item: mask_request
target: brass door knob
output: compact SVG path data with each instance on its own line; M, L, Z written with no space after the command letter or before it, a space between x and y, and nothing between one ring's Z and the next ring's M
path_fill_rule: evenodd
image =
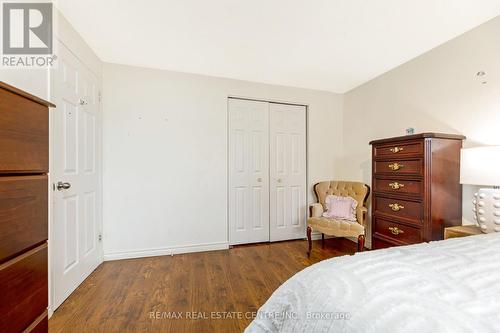
M392 210L396 212L400 210L405 208L404 206L397 203L392 203L394 204L389 204L389 206Z

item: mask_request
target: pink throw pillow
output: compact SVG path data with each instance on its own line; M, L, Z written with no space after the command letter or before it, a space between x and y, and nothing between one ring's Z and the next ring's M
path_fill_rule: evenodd
M332 195L328 195L325 199L325 202L327 210L322 216L329 218L341 219L356 222L356 208L358 204L354 198L350 197Z

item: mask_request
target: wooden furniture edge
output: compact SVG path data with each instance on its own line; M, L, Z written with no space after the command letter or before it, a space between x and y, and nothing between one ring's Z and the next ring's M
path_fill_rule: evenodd
M43 105L43 106L55 108L57 106L56 105L52 103L33 95L23 91L8 84L2 81L0 81L0 88L8 91L15 94L28 99L36 103Z
M422 133L410 135L400 136L394 137L375 140L370 141L369 144L371 145L375 144L388 143L395 141L405 140L412 140L416 139L433 138L449 139L458 140L466 140L466 136L455 134L435 133L429 132L425 132L427 133Z

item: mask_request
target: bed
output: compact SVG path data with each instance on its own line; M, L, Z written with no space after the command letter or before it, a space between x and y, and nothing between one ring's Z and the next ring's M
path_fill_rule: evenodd
M280 286L259 310L255 318L244 332L437 332L500 332L500 234L487 234L366 252L326 260L311 266L298 273Z

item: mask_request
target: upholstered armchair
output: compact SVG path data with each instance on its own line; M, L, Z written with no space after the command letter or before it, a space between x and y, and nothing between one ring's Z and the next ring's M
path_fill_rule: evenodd
M322 239L326 235L337 237L354 237L358 239L358 251L363 251L365 240L365 226L367 209L365 205L370 192L370 186L360 182L336 181L325 181L316 184L314 188L318 201L310 206L310 216L307 222L308 256L310 256L312 245L311 235L313 231L322 233ZM355 199L358 203L356 213L356 222L323 217L323 213L326 209L325 200L328 195L349 196Z

